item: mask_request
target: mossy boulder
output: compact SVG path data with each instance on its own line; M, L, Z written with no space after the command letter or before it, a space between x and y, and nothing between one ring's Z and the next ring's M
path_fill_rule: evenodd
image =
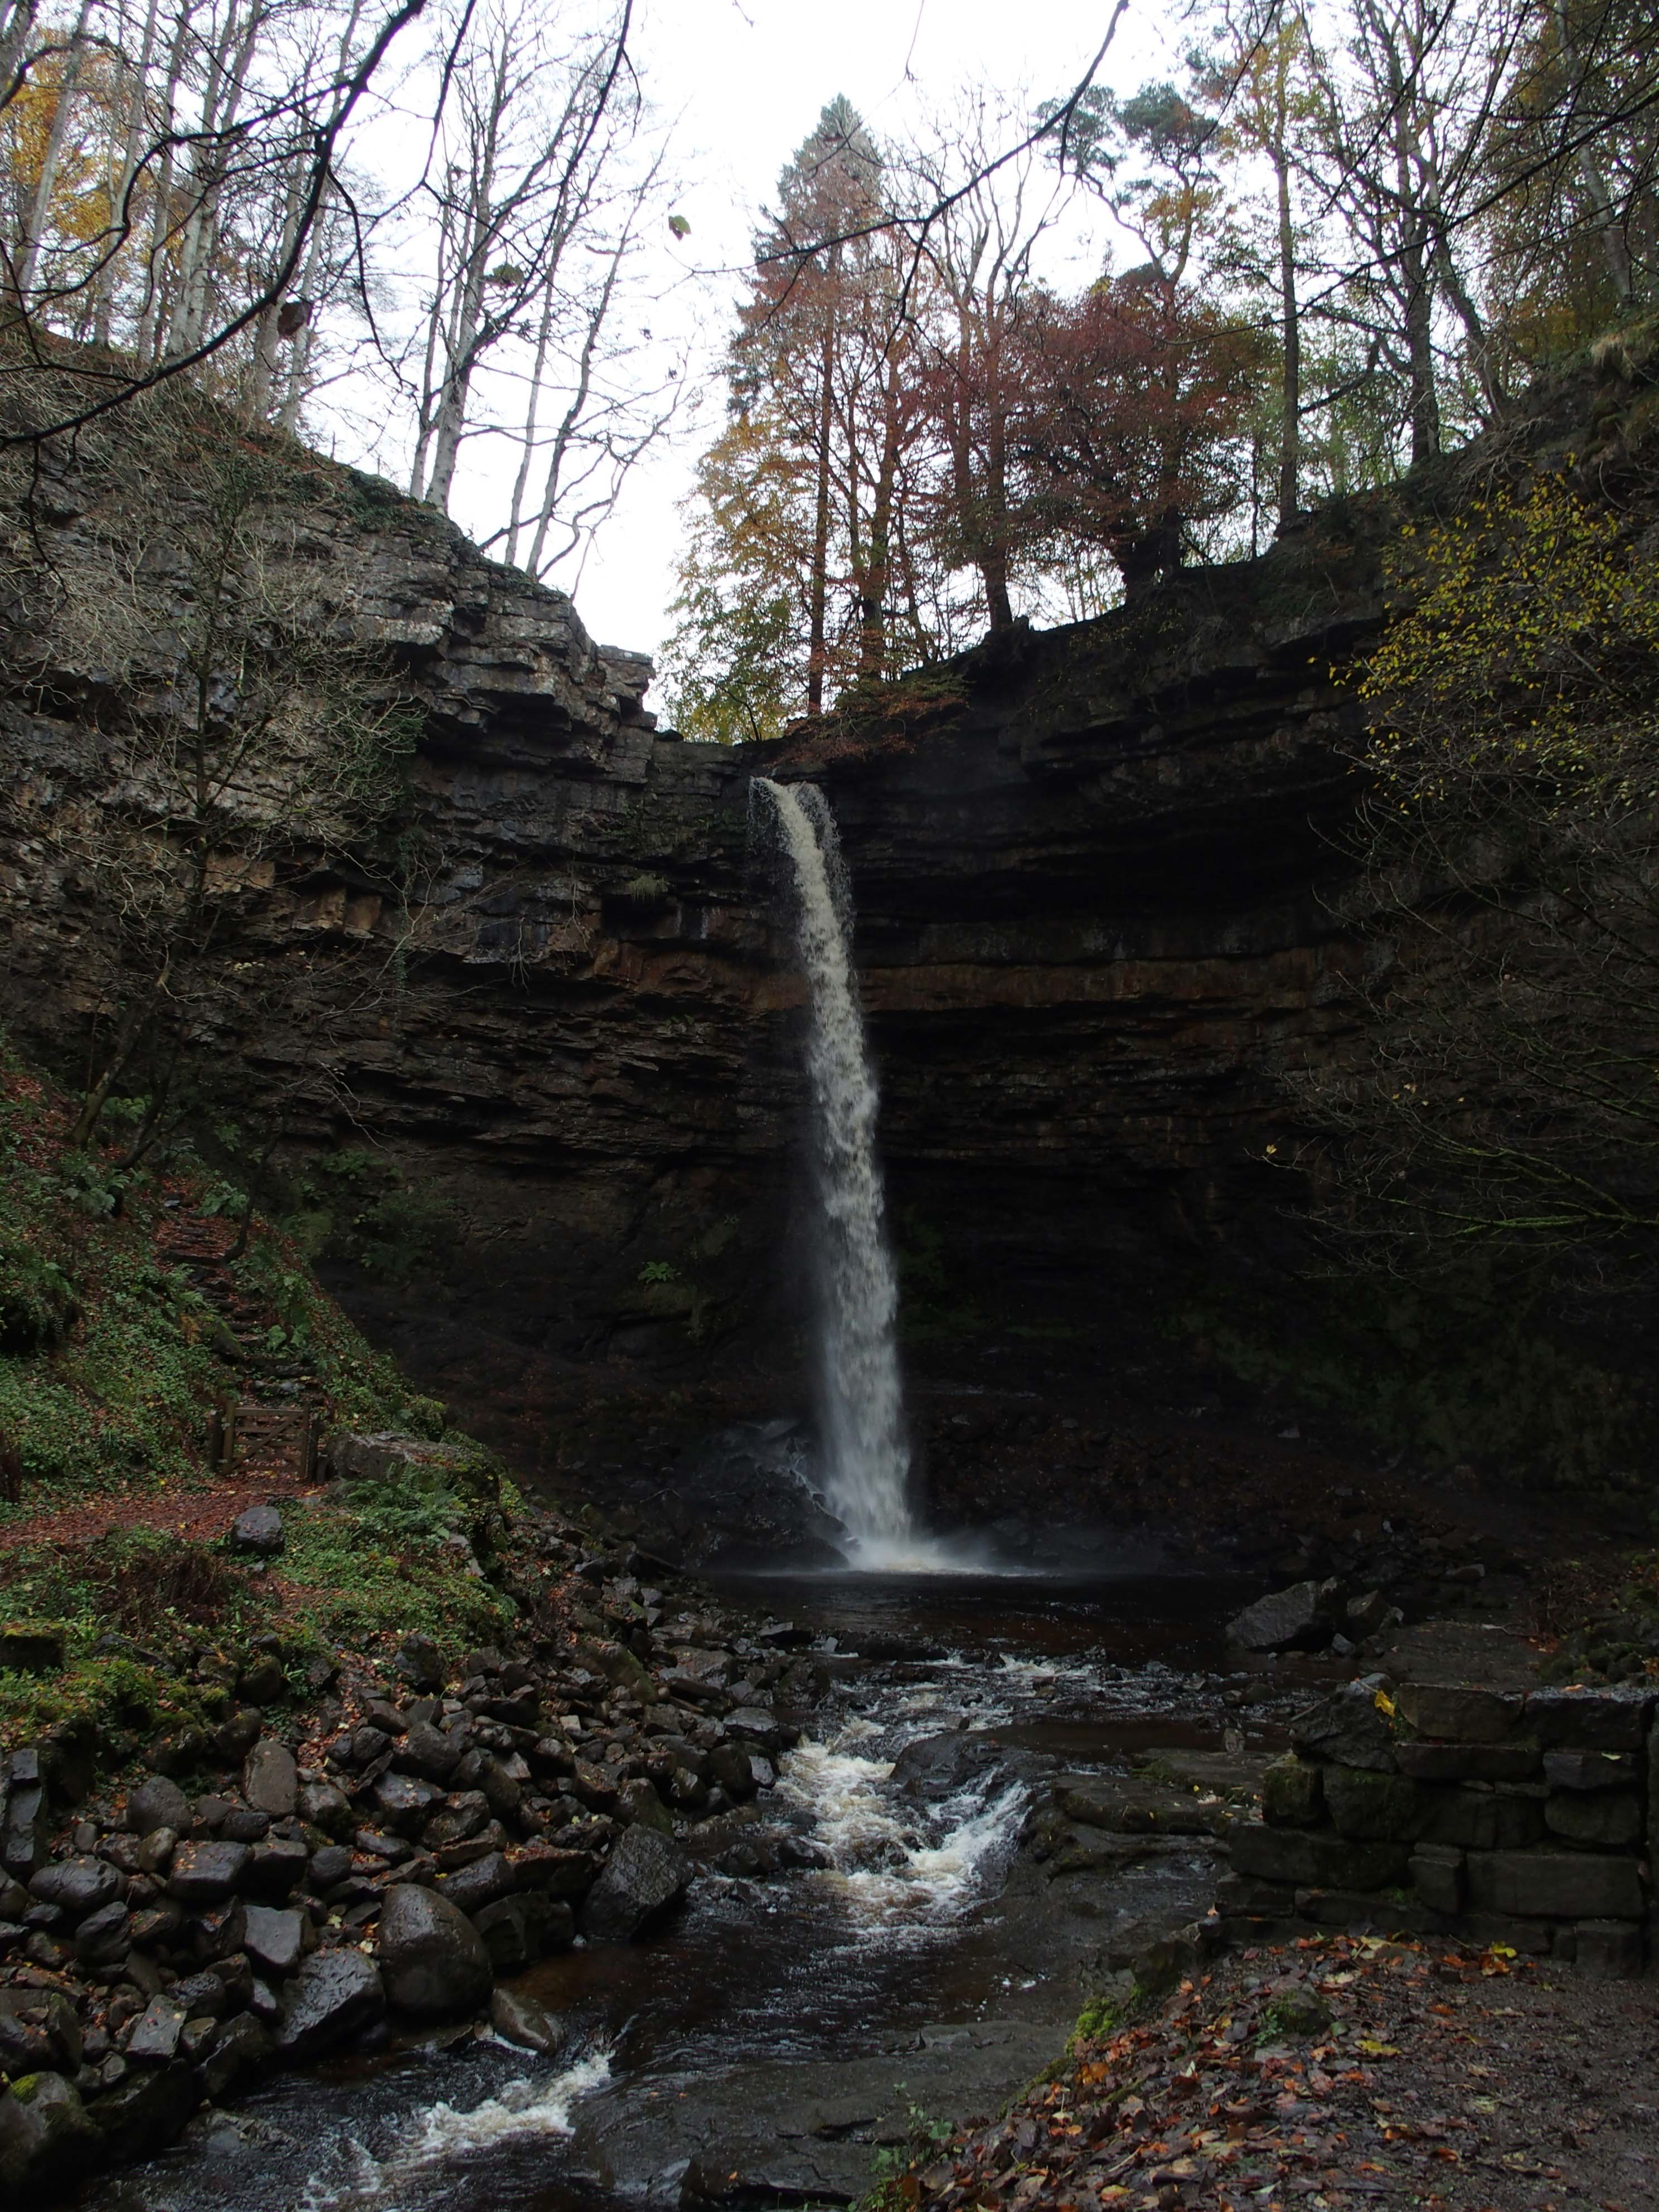
M381 1432L369 1435L340 1434L329 1438L323 1449L331 1474L343 1481L384 1484L412 1483L418 1487L443 1488L470 1504L489 1507L500 1502L501 1464L491 1453L470 1439L453 1437L437 1441L421 1436Z

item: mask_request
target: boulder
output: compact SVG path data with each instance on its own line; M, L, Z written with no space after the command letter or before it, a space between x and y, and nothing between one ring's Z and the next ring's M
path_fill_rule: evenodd
M124 1955L130 1946L131 1914L125 1903L117 1899L86 1917L76 1930L75 1945L77 1957L91 1966L106 1966Z
M1272 1761L1263 1771L1261 1803L1264 1820L1273 1826L1304 1828L1320 1826L1324 1814L1324 1796L1321 1768L1298 1759L1292 1752Z
M125 2051L132 2063L166 2063L174 2057L186 2015L182 2008L169 1994L157 1994L134 2023Z
M169 1777L152 1775L130 1792L126 1809L127 1828L142 1837L163 1828L182 1834L191 1824L191 1807L183 1790Z
M604 1863L592 1852L535 1844L521 1851L512 1866L519 1888L533 1889L555 1898L574 1898L586 1893L597 1879Z
M1639 1780L1639 1761L1632 1752L1553 1749L1543 1756L1544 1776L1553 1790L1583 1792L1631 1786Z
M277 1837L254 1846L245 1877L245 1887L250 1895L280 1901L286 1899L306 1875L312 1859L304 1843L297 1838Z
M439 1892L465 1914L472 1915L485 1905L522 1887L520 1871L499 1851L487 1853L470 1864L440 1877Z
M167 1883L167 1893L186 1905L213 1905L225 1901L235 1891L252 1857L249 1845L211 1840L180 1842L174 1849Z
M574 1937L574 1917L569 1905L532 1892L500 1898L481 1908L472 1921L489 1953L493 1970L499 1976L517 1972L549 1953L569 1948Z
M424 1823L434 1807L441 1802L445 1793L435 1784L416 1776L389 1771L381 1774L373 1785L369 1797L380 1818L398 1832L414 1836Z
M791 1747L799 1741L800 1729L778 1717L770 1708L759 1705L745 1705L736 1708L726 1717L724 1723L727 1736L753 1743L768 1754L775 1755Z
M55 1623L15 1623L0 1626L0 1669L37 1674L61 1672L65 1663L66 1643L65 1631Z
M1522 1719L1523 1702L1521 1694L1463 1684L1401 1683L1395 1697L1400 1719L1422 1736L1464 1744L1498 1744L1517 1733Z
M304 1952L308 1918L298 1911L250 1905L246 1907L244 1948L255 1970L283 1978L296 1972Z
M88 1855L78 1855L40 1868L27 1881L28 1893L39 1903L55 1905L74 1918L94 1913L121 1896L125 1884L118 1870L106 1861Z
M206 1970L177 1981L167 1993L184 2014L186 2021L204 2019L219 2020L223 2017L231 2004L226 1978L215 1971Z
M601 1875L585 1900L579 1918L580 1932L591 1942L629 1942L679 1899L689 1885L690 1869L685 1855L672 1843L646 1827L626 1828L614 1847Z
M1541 1838L1544 1827L1542 1808L1535 1799L1455 1787L1429 1793L1429 1809L1419 1832L1427 1842L1475 1850L1520 1850Z
M1600 1689L1567 1687L1532 1691L1526 1699L1527 1726L1547 1748L1559 1747L1601 1750L1634 1750L1641 1748L1656 1698L1654 1690L1612 1686Z
M416 1689L435 1691L442 1689L445 1674L441 1654L434 1638L422 1632L411 1632L404 1638L396 1662L397 1671Z
M243 2012L225 2023L198 2068L198 2079L204 2093L211 2100L220 2099L247 2073L269 2063L274 2050L270 2033L252 2013Z
M1633 1846L1642 1838L1645 1826L1645 1805L1634 1790L1604 1790L1589 1794L1561 1793L1552 1797L1544 1807L1545 1822L1552 1834L1589 1848L1614 1850Z
M1634 1923L1610 1920L1581 1920L1574 1932L1574 1957L1580 1969L1596 1976L1624 1978L1641 1973L1644 1961L1641 1928Z
M1291 1720L1291 1741L1297 1750L1336 1765L1391 1771L1396 1768L1395 1737L1376 1698L1383 1684L1381 1675L1369 1675L1343 1685L1322 1701Z
M612 1639L592 1638L578 1643L574 1655L576 1664L606 1680L611 1686L647 1703L656 1702L659 1693L656 1680L635 1655L625 1646Z
M1260 1599L1227 1623L1227 1638L1248 1651L1276 1651L1318 1649L1328 1644L1335 1627L1340 1589L1334 1582L1305 1581Z
M500 1479L493 1462L474 1444L446 1443L390 1432L338 1434L328 1438L324 1450L334 1476L347 1481L396 1482L414 1477L425 1486L447 1488L458 1497L486 1505L498 1501Z
M322 1845L310 1856L307 1883L313 1893L322 1895L352 1873L353 1855L349 1846L341 1844Z
M1405 1844L1380 1841L1358 1842L1325 1832L1278 1828L1245 1822L1232 1830L1228 1847L1234 1871L1262 1880L1301 1887L1363 1891L1382 1888L1405 1880L1411 1853Z
M99 2154L100 2138L75 2086L60 2073L40 2070L0 2091L0 2182L16 2192L21 2204L41 2203L71 2185L91 2166Z
M346 1835L354 1825L352 1808L343 1792L332 1784L319 1782L301 1785L295 1807L300 1820L338 1838Z
M498 1987L491 1996L489 2011L491 2022L496 2033L507 2041L544 2056L554 2056L563 2048L569 2037L563 2023L531 1999Z
M1376 1771L1332 1766L1324 1773L1324 1797L1338 1833L1352 1839L1405 1842L1413 1840L1423 1832L1431 1801L1415 1784L1401 1775Z
M388 2000L395 2008L421 2018L439 2018L473 2010L488 1998L495 1977L483 1939L465 1914L443 1894L411 1885L400 1883L387 1889L380 1923L380 1967Z
M380 1972L372 1960L353 1948L311 1954L285 1990L273 2033L277 2051L293 2063L308 2059L336 2045L378 2021L385 2012L386 1998Z
M285 1534L280 1511L267 1504L247 1508L234 1522L229 1541L233 1549L264 1559L279 1555L285 1548Z
M23 1882L49 1857L51 1822L40 1753L37 1747L25 1746L13 1751L8 1762L5 1788L0 1791L0 1860L7 1877Z
M1455 1914L1462 1910L1465 1886L1465 1858L1462 1849L1437 1844L1421 1844L1413 1853L1411 1863L1412 1881L1425 1905L1442 1912Z
M194 2069L181 2057L130 2075L99 2097L91 2107L91 2117L100 2139L100 2155L103 2160L125 2160L140 2157L168 2143L185 2124L201 2100Z
M447 1782L466 1748L459 1731L450 1735L425 1721L415 1723L407 1730L394 1755L394 1765L400 1770L434 1783Z
M953 1796L1006 1765L1006 1757L999 1743L989 1735L965 1730L951 1730L921 1738L905 1745L895 1763L891 1779L908 1796L927 1802L936 1802Z
M292 1816L296 1809L299 1787L297 1767L293 1753L276 1737L265 1735L260 1737L248 1752L242 1768L242 1790L249 1807L276 1820Z
M1645 1906L1638 1863L1633 1858L1597 1856L1563 1848L1540 1848L1534 1850L1478 1854L1467 1862L1469 1903L1477 1909L1500 1914L1554 1918L1638 1920Z
M1399 1771L1416 1780L1430 1784L1456 1782L1511 1783L1531 1780L1543 1771L1543 1753L1535 1738L1522 1737L1507 1743L1459 1743L1401 1741L1395 1746Z
M231 1957L243 1948L246 1932L246 1908L239 1897L192 1914L188 1923L192 1956L204 1965Z

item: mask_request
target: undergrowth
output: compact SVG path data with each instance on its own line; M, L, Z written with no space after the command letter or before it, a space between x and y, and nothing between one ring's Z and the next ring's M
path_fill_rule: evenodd
M1646 1497L1656 1425L1649 1389L1638 1380L1603 1363L1510 1285L1471 1269L1416 1281L1358 1274L1285 1286L1277 1300L1231 1298L1212 1286L1179 1314L1173 1333L1198 1339L1204 1352L1253 1389L1335 1417L1382 1445L1405 1450L1430 1465L1480 1464L1541 1483L1578 1489L1614 1505Z
M0 1523L125 1485L155 1492L202 1480L209 1413L246 1388L240 1352L220 1314L156 1246L171 1201L209 1216L228 1208L217 1181L185 1146L154 1170L122 1168L118 1148L75 1152L67 1144L70 1110L53 1088L9 1056L0 1039L0 1454L15 1470L16 1498L0 1503ZM374 1352L317 1284L294 1242L257 1217L246 1252L234 1268L238 1290L270 1310L264 1352L304 1357L317 1377L325 1419L336 1426L431 1426L426 1401L416 1406L393 1362Z
M206 1218L243 1212L246 1201L181 1146L156 1168L123 1167L118 1149L70 1151L69 1103L0 1042L0 1470L11 1493L0 1505L0 1527L93 1500L123 1499L156 1523L22 1541L0 1552L0 1620L62 1632L66 1664L42 1675L0 1668L0 1744L52 1738L88 1745L111 1764L157 1735L190 1745L214 1722L255 1638L276 1640L292 1689L303 1687L307 1664L422 1631L451 1652L498 1635L514 1608L480 1571L501 1529L500 1467L480 1445L446 1432L443 1407L410 1392L392 1362L373 1351L316 1282L296 1242L256 1216L246 1253L232 1266L236 1291L266 1314L261 1351L305 1363L326 1427L392 1431L446 1443L442 1463L284 1505L285 1550L267 1571L167 1521L172 1497L210 1482L205 1449L210 1413L247 1389L246 1358L218 1310L164 1254L157 1235L182 1206Z

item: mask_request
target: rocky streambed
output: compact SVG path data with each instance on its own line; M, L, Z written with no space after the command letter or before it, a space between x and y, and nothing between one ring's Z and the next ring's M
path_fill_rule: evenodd
M563 1832L585 1820L614 1824L592 1856L608 1869L573 1903L574 1941L515 1969L498 1929L493 2015L425 2021L401 2002L302 2072L246 2074L228 2101L202 2104L172 2149L82 2191L101 2212L194 2212L224 2206L465 2208L854 2200L870 2188L884 2152L907 2157L931 2126L989 2116L1060 2052L1082 2006L1203 1916L1214 1894L1227 1830L1284 1736L1279 1705L1229 1671L1220 1632L1238 1591L1200 1577L1115 1577L1097 1565L1083 1579L1000 1576L757 1577L720 1592L748 1607L751 1632L681 1647L681 1742L720 1730L707 1753L744 1738L732 1669L743 1660L813 1688L811 1705L775 1703L771 1746L746 1739L756 1790L741 1797L703 1772L702 1803L674 1807L674 1783L651 1783L670 1833L591 1808L500 1855L509 1863L577 1848ZM614 1923L595 1909L630 1838L649 1835L684 1868L686 1888ZM359 1923L389 1926L397 1894L441 1895L453 1875L422 1881L413 1847ZM636 1751L650 1759L647 1705Z

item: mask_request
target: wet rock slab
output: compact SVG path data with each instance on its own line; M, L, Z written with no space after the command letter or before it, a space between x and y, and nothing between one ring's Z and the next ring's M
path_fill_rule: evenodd
M870 2191L879 2151L909 2142L914 2111L988 2118L1062 2047L1073 2022L1068 2019L945 2024L890 2039L878 2054L844 2061L770 2062L739 2066L716 2075L652 2083L662 2094L647 2104L622 2091L579 2108L574 2147L579 2165L620 2192L647 2194L653 2204L687 2207L756 2200L850 2204Z

